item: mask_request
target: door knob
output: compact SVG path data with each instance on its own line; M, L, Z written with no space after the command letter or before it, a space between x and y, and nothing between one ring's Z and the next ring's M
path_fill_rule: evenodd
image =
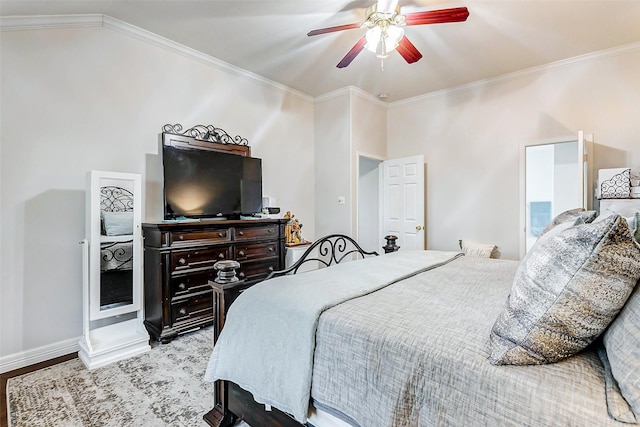
M420 225L418 225L417 227L416 225L416 230L420 231L421 230L424 228Z

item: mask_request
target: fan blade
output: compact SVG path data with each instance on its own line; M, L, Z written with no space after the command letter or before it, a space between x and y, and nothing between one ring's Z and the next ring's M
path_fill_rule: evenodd
M320 29L313 30L306 34L309 36L311 36L318 35L333 32L341 31L351 29L360 28L362 24L360 23L352 23L354 24L349 24L331 27Z
M363 49L366 43L366 37L362 37L351 49L345 56L337 65L337 68L343 68L348 66Z
M406 25L415 25L432 24L454 22L460 22L465 21L469 15L468 9L465 7L461 7L457 8L445 9L430 11L418 12L406 14Z
M409 40L405 35L400 41L396 49L401 56L410 64L419 61L422 57L422 55L417 49Z
M391 13L395 12L396 9L398 4L398 0L378 0L377 4L376 11L380 13Z

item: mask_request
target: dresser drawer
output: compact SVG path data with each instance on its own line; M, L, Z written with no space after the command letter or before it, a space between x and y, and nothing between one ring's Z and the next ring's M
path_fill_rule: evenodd
M278 242L266 242L264 243L259 243L247 244L237 243L235 246L235 258L238 262L275 257L279 254L279 246Z
M170 255L170 269L172 273L184 272L191 270L207 268L213 268L213 266L218 260L231 259L231 247L226 246L202 248L197 249L180 251L173 251Z
M167 244L171 246L178 246L182 244L198 244L199 242L212 244L219 243L223 243L231 240L231 228L216 228L216 229L173 231L168 233Z
M265 225L267 226L253 227L249 227L235 230L234 237L236 241L248 240L257 239L263 238L274 237L278 236L278 225Z
M170 287L170 298L185 296L194 293L210 290L211 286L207 283L211 280L212 282L216 277L216 270L212 269L200 272L184 274L175 276L170 279L171 284Z
M241 263L240 267L237 271L237 274L240 279L243 279L252 284L264 280L273 271L278 269L278 258L266 261Z
M172 324L182 322L190 321L201 318L207 317L211 317L213 313L213 291L209 292L203 293L187 298L179 299L171 304L171 320Z

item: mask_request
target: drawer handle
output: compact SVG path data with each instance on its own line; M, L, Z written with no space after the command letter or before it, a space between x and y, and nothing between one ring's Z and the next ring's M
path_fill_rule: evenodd
M242 231L240 231L238 232L239 236L243 236L244 234L244 232Z
M240 272L238 275L238 278L239 276L242 280L243 279L245 278L245 274L244 272Z
M184 282L182 282L178 285L178 289L183 290L185 290L187 286L186 285Z
M186 262L185 258L181 258L178 260L179 264L184 265L186 264Z
M183 235L179 235L178 238L178 239L182 241L183 239L184 241L184 236Z
M184 316L187 314L187 310L185 308L181 308L179 311L179 315Z
M272 229L268 229L268 233L271 234L275 231Z
M243 257L245 256L245 252L243 251L239 251L238 254L238 256Z
M275 271L274 270L274 268L275 267L272 266L268 267L268 271L271 272Z
M222 232L218 232L218 237L223 237L224 234Z
M224 253L220 253L218 256L219 259L224 259L225 257Z
M270 252L274 252L274 248L273 247L269 247L268 250Z

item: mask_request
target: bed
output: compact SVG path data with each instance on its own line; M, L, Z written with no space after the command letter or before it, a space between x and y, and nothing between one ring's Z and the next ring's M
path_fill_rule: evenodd
M574 210L557 217L522 261L478 258L440 251L402 251L340 264L294 276L279 276L248 289L231 305L204 378L218 383L216 406L204 419L211 425L231 425L240 417L253 426L443 426L474 425L619 426L640 421L640 292L637 285L640 275L640 214L628 219L616 214L597 216L593 212Z
M133 255L133 194L127 189L117 186L107 186L100 187L100 216L101 221L100 264L101 283L100 292L100 305L104 309L133 303L132 283Z

